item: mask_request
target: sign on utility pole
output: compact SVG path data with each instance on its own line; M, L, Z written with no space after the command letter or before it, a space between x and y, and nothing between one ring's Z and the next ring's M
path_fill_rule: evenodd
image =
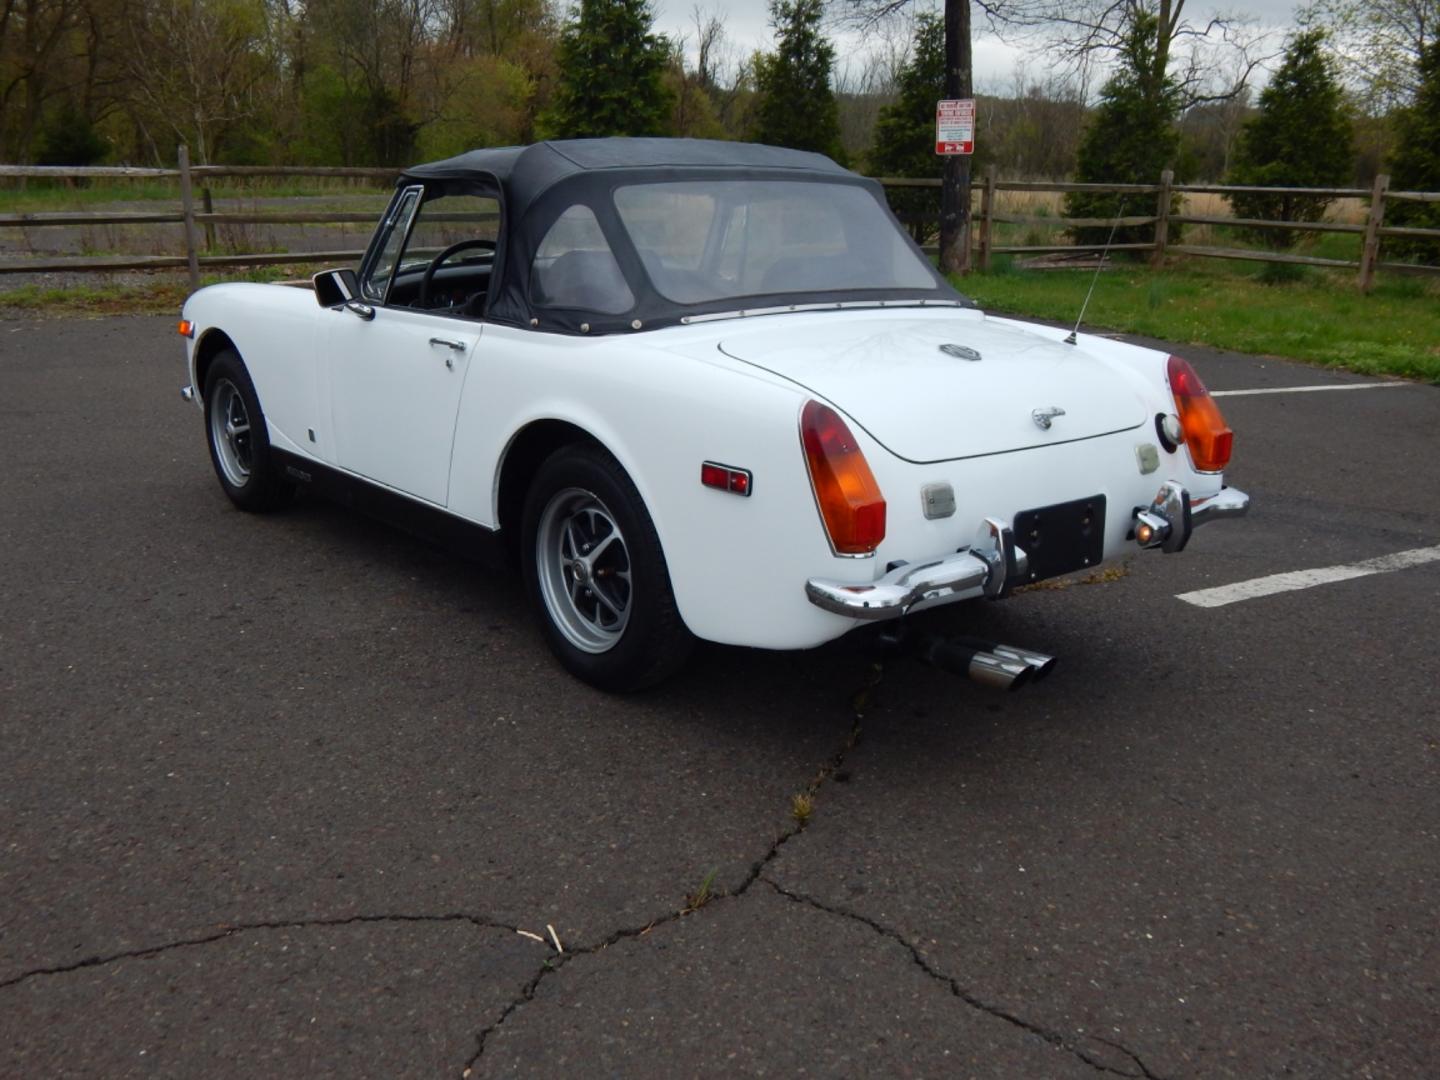
M936 116L936 137L935 154L940 155L969 155L974 153L975 99L959 99L937 101Z
M941 114L937 107L937 153L943 154L944 166L942 180L940 228L940 269L946 273L968 273L970 266L970 169L974 138L970 0L946 0L944 18L945 40L945 103L969 104L969 138L941 138ZM940 148L950 144L968 145L968 149L949 151Z

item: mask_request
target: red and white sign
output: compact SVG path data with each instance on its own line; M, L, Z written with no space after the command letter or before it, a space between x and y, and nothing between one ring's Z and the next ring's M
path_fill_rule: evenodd
M974 153L975 99L938 100L936 110L936 138L935 151L937 155L968 155Z

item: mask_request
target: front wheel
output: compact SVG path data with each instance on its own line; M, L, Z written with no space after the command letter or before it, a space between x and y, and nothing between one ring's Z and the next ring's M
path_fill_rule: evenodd
M594 445L573 445L559 449L542 464L526 498L522 540L523 567L527 588L540 614L548 643L563 665L576 676L602 689L625 692L653 685L674 672L687 657L694 642L678 613L656 529L631 479L610 455Z
M293 485L282 479L273 468L266 425L251 379L238 354L229 348L217 354L207 374L204 391L206 428L211 459L223 490L236 506L245 511L273 510L287 503L294 494Z

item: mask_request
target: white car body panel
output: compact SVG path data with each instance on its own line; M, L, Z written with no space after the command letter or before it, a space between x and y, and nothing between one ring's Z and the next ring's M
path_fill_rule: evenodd
M1124 378L1085 352L1006 324L988 321L979 310L941 312L899 310L862 312L827 320L769 320L784 326L733 326L722 334L721 351L783 376L834 403L895 455L914 462L933 462L1046 445L1030 415L1036 407L1062 403L1067 413L1056 429L1071 439L1137 427L1147 419L1146 407ZM975 361L941 351L944 345L974 350Z
M475 362L482 326L468 321L436 318L428 313L395 308L377 308L373 321L365 321L344 310L326 312L317 369L328 391L330 429L333 434L334 462L351 472L440 506L446 505L456 419L469 370Z

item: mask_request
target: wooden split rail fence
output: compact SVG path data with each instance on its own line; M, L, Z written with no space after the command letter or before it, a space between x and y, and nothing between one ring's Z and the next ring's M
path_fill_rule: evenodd
M1174 184L1171 170L1165 170L1158 184L1096 184L1049 182L1000 181L989 171L978 186L981 207L972 224L972 247L979 269L988 271L994 254L1040 255L1129 250L1150 253L1151 264L1159 266L1171 255L1282 263L1356 271L1360 291L1369 292L1378 271L1440 274L1440 265L1380 261L1381 243L1387 237L1440 240L1440 229L1388 227L1384 223L1386 201L1440 202L1440 192L1391 191L1389 175L1378 175L1371 189L1289 188ZM1189 194L1255 194L1367 199L1368 211L1365 224L1334 222L1296 222L1173 213L1174 196ZM1347 233L1362 237L1359 260L1331 259L1279 251L1203 246L1170 242L1170 225L1204 225L1258 230ZM1128 197L1153 199L1153 213L1103 219L1088 219L1005 215L997 212L996 193L1004 192L1123 194ZM1001 246L994 243L995 224L1088 228L1153 227L1153 241L1115 244ZM881 178L887 188L914 187L939 188L940 180Z
M988 270L994 255L1094 254L1104 250L1149 252L1152 263L1159 266L1169 256L1235 259L1355 270L1360 291L1370 291L1377 272L1440 273L1440 266L1380 261L1382 242L1387 236L1440 240L1440 229L1397 228L1384 225L1387 201L1440 202L1440 193L1390 191L1388 176L1380 175L1370 189L1271 188L1175 184L1168 169L1157 184L1093 184L999 180L990 171L974 189L980 200L979 212L972 215L971 241L978 268ZM75 180L131 178L179 181L180 198L177 210L132 212L0 213L0 228L153 224L179 224L182 254L61 257L35 257L0 260L0 274L64 271L97 272L134 269L186 268L192 289L198 286L200 267L343 263L358 261L362 251L314 251L248 254L201 254L200 230L206 230L208 248L214 248L213 227L222 224L336 224L373 222L376 214L326 211L214 212L208 188L202 190L202 207L196 210L195 183L214 178L293 178L364 179L389 184L399 175L397 169L245 166L191 166L184 146L179 148L177 168L16 166L0 164L0 177ZM1176 194L1256 194L1368 199L1366 223L1288 222L1172 213ZM1346 260L1254 249L1215 247L1169 242L1172 224L1352 234L1361 237L1360 259ZM1120 194L1153 204L1153 212L1110 219L1038 217L1000 213L997 202L998 192ZM1106 245L1004 245L995 243L995 225L1090 228L1150 227L1153 240ZM879 178L888 190L940 187L937 179Z

